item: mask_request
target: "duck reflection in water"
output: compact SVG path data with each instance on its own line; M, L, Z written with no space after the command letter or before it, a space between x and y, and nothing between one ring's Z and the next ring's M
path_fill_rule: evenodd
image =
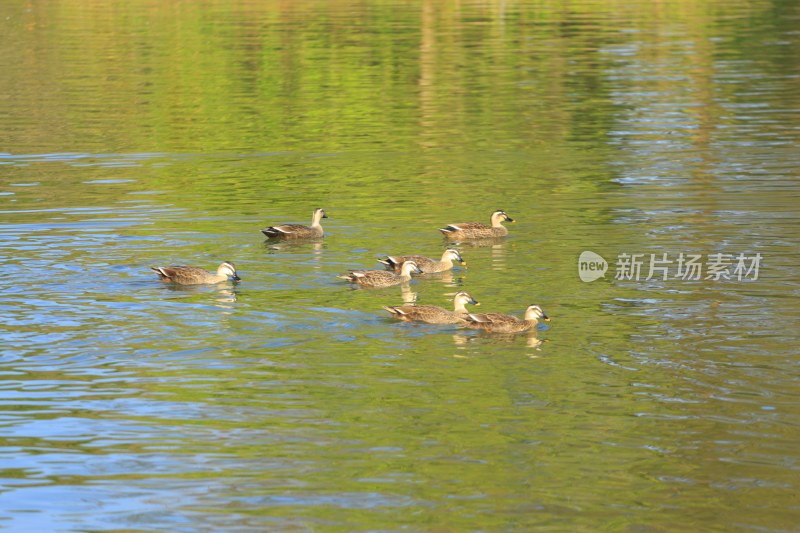
M213 297L215 306L227 309L233 308L230 304L236 303L238 296L238 285L226 285L222 284L212 285L190 285L164 284L162 288L171 292L176 293L175 298L186 298L193 295L207 294Z
M457 275L452 271L446 271L442 272L429 274L427 273L422 274L421 278L441 281L445 286L452 287L458 287L463 285L464 275Z
M508 243L506 237L490 237L492 238L476 239L457 241L454 243L464 247L472 247L476 248L491 247L499 247ZM452 240L446 242L453 244Z
M313 239L295 240L272 240L270 239L264 240L264 246L270 253L287 252L294 252L306 250L311 250L316 256L322 252L324 245L324 239L320 238L311 238Z
M484 331L477 333L463 331L455 334L452 336L455 345L460 348L466 348L469 344L480 340L480 342L503 343L512 344L523 336L515 333L491 333ZM527 348L539 349L548 340L538 338L536 331L532 330L525 335L525 344Z
M404 283L400 285L401 291L401 296L403 304L412 304L416 302L418 298L418 293L412 290L409 283Z
M292 254L299 257L307 256L299 261L313 264L313 269L318 272L321 271L323 266L322 261L325 244L323 238L313 239L279 240L268 239L264 241L264 246L268 253L273 254L285 253L286 255Z

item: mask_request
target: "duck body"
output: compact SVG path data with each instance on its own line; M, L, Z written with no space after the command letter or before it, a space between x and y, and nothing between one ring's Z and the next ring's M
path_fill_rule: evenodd
M526 310L524 319L520 319L516 316L499 313L490 313L480 314L468 313L465 319L466 326L477 329L482 329L488 332L507 333L518 333L528 331L535 327L541 319L549 322L549 318L538 305L530 305Z
M150 268L158 274L160 280L167 282L171 282L183 285L210 284L220 283L231 279L235 281L241 281L234 265L230 261L226 261L220 265L215 273L209 272L202 268L190 266L177 265L165 267L152 267Z
M383 259L379 259L379 262L385 265L388 270L400 271L403 264L408 261L414 261L422 272L426 274L443 272L452 269L455 261L463 266L467 265L457 250L451 248L446 250L443 254L441 260L437 260L418 255L398 256L388 256Z
M406 283L411 280L411 273L422 273L414 261L406 261L402 267L401 272L397 272L382 270L354 270L336 277L365 287L380 288Z
M493 212L490 219L492 225L488 225L477 222L471 222L451 224L439 230L447 239L452 240L487 239L507 236L508 232L507 228L501 224L505 221L514 222L503 210L498 210Z
M438 306L428 305L415 305L387 306L383 308L390 313L396 319L408 322L422 322L430 324L465 324L468 312L465 307L466 304L481 305L466 292L462 291L455 295L454 300L454 310L451 311Z
M324 236L324 231L320 223L321 219L329 217L322 208L316 208L312 216L312 222L310 226L299 224L288 223L269 227L261 230L264 235L271 239L285 239L287 240L320 238Z

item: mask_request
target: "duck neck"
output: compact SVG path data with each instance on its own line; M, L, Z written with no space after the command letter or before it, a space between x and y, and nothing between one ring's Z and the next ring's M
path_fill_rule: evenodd
M407 281L411 280L411 270L410 268L406 268L407 264L408 263L404 263L403 267L400 273L400 277L403 281Z

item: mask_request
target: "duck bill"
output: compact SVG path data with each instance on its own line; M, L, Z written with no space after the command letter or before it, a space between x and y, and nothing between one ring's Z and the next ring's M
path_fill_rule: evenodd
M237 275L235 275L231 278L235 281L241 281L241 278Z
M480 306L480 302L473 300L469 303L473 304L471 305Z
M551 319L546 315L543 315L542 317L545 322L550 322Z

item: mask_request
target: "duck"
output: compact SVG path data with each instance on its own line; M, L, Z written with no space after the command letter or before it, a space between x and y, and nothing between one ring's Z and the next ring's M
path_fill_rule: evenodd
M312 222L310 226L288 223L270 227L260 230L263 234L272 239L299 239L318 238L323 237L324 232L320 222L322 218L329 218L323 209L318 208L314 210L312 217Z
M458 250L450 248L444 251L440 261L423 256L416 255L404 256L388 256L377 261L387 266L387 270L399 271L403 263L410 260L414 261L424 273L435 273L447 271L453 268L453 263L456 262L466 267L466 264Z
M380 288L396 285L410 281L412 273L420 274L422 272L414 261L406 261L401 268L400 273L383 270L355 270L346 274L338 275L337 277L365 287Z
M482 223L474 222L451 224L438 230L449 240L480 239L486 239L506 236L508 232L507 228L502 225L502 222L506 221L514 223L514 219L510 218L503 210L498 210L493 212L490 218L491 226Z
M191 266L187 266L177 265L165 267L150 267L159 275L159 279L165 282L171 282L183 285L210 284L220 283L231 279L235 281L241 280L233 263L229 261L225 261L218 266L216 273L212 273L202 268Z
M454 297L453 301L454 307L453 311L448 310L438 306L430 305L414 305L386 306L382 308L387 311L395 318L403 321L412 322L422 322L430 324L464 324L468 312L465 306L468 304L479 306L481 304L473 298L465 291L460 291Z
M538 305L532 304L525 311L524 319L521 320L515 316L499 313L490 313L482 314L468 313L465 319L466 326L477 329L482 329L488 332L507 333L516 333L528 331L536 327L540 319L548 322L550 319Z

